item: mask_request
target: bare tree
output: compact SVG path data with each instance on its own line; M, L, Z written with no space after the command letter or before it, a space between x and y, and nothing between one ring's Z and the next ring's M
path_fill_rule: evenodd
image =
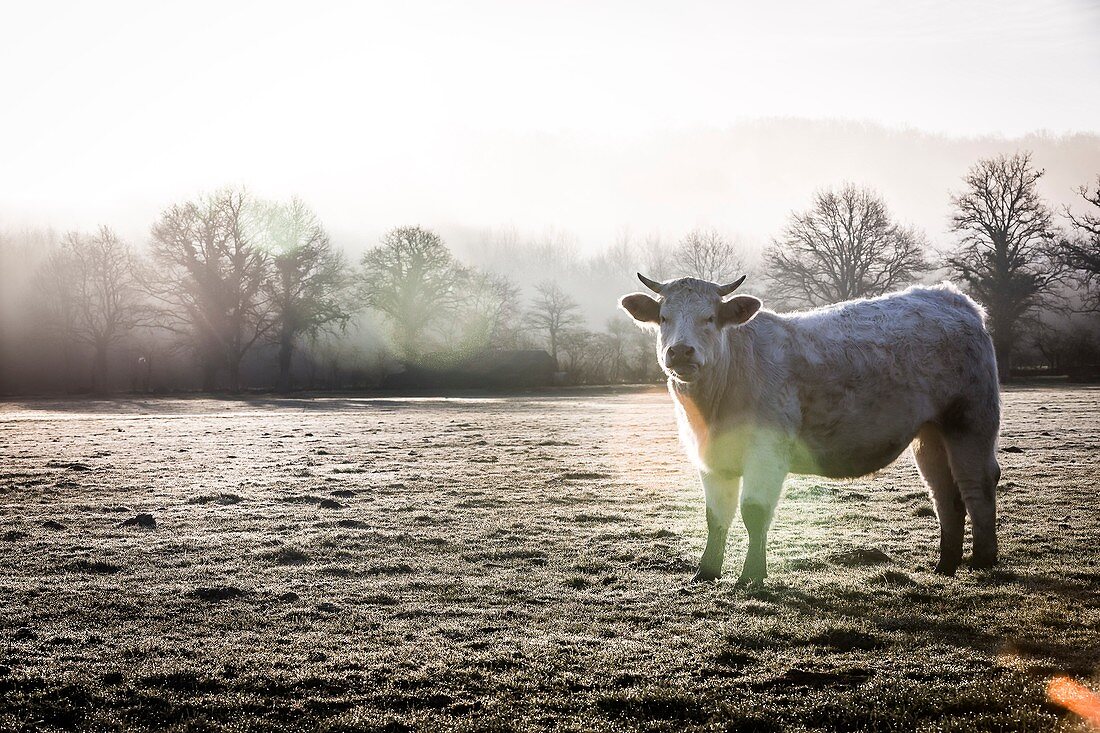
M73 354L76 343L75 337L77 305L73 283L75 279L75 266L64 246L51 248L35 275L35 288L37 296L34 310L43 332L60 345L63 375L66 385L72 385Z
M601 290L612 287L627 290L637 285L636 273L640 271L647 273L659 280L675 277L677 268L672 264L674 250L663 243L658 233L651 233L640 239L633 236L628 228L623 227L608 248L588 260L582 274L588 289L597 288ZM741 261L738 256L734 255L734 260Z
M1095 191L1086 186L1079 187L1078 192L1082 199L1093 208L1078 216L1067 206L1064 213L1072 228L1071 237L1062 242L1062 263L1071 273L1083 295L1083 310L1100 313L1100 176L1097 176Z
M587 360L591 353L596 335L584 328L575 328L559 332L557 339L559 352L564 358L559 367L564 367L571 380L578 383L584 381L584 374Z
M644 338L647 334L636 327L626 319L618 318L613 318L608 321L603 339L607 369L605 380L609 382L620 382L625 381L631 369L630 358L640 335Z
M518 340L517 323L520 307L519 288L507 276L474 270L467 273L463 279L460 311L458 321L458 335L465 350L472 351L515 347Z
M525 256L529 258L529 265L545 269L550 268L556 271L574 271L580 266L579 246L576 235L566 230L555 227L550 227L544 231L540 237L527 243Z
M563 332L560 337L560 346L570 378L574 383L597 384L619 383L629 380L645 379L647 370L644 366L638 372L638 346L641 341L645 341L648 362L652 362L652 345L645 333L622 319L614 318L608 321L606 331L596 333L579 329Z
M633 239L628 228L624 227L619 231L611 245L601 252L589 258L585 264L583 276L586 282L593 282L608 286L614 283L616 287L628 287L632 281L633 273L640 270L648 272L640 260L638 246Z
M812 207L805 212L792 214L783 233L764 253L764 268L774 287L773 296L792 305L813 307L857 298L877 296L911 282L928 267L924 254L926 245L923 236L914 229L904 227L894 222L883 199L871 189L846 184L838 190L826 189L815 194Z
M91 348L93 353L92 381L95 391L104 392L109 388L108 362L109 352L136 324L138 317L138 293L133 275L131 250L109 227L103 226L94 235L88 236L73 232L66 235L60 248L51 252L38 275L39 292L43 295L48 323L59 337L67 342L64 346L67 361L71 343L83 344Z
M1029 328L1025 338L1021 338L1021 352L1026 348L1030 350L1033 360L1037 355L1048 369L1055 374L1084 367L1093 367L1100 362L1100 342L1097 324L1071 318L1062 319L1052 322L1052 317L1056 312L1046 311L1041 318L1034 319L1034 327Z
M237 391L241 388L240 369L244 357L272 326L269 302L263 287L269 273L270 259L259 244L257 205L244 191L224 190L213 195L170 207L153 226L149 265L143 269L141 279L158 325L176 334L194 348L202 365L202 387L207 390L215 389L218 371L227 369L230 390Z
M291 368L294 351L301 336L315 337L324 329L343 329L352 315L346 294L349 281L345 259L340 251L333 248L327 234L314 213L300 199L293 199L289 204L268 206L265 213L264 230L266 247L271 254L272 271L264 286L270 304L273 326L270 332L272 339L278 346L278 390L285 391L291 389Z
M745 270L745 262L734 242L711 227L691 230L681 239L672 254L672 263L684 275L714 282L727 282L735 279ZM649 254L653 256L659 253L659 247L650 249Z
M407 357L417 357L422 353L426 331L443 320L457 309L457 299L464 273L437 233L417 226L396 228L384 234L379 245L365 253L362 259L361 292L365 303L381 312L393 323L395 340L400 351Z
M573 384L604 384L620 380L624 365L624 343L623 338L626 333L620 329L610 329L606 332L592 332L585 329L572 329L564 331L558 336L559 350L563 357L563 366Z
M644 267L643 271L660 280L668 279L674 276L673 254L675 249L668 245L657 232L652 232L644 237L641 245ZM640 269L635 267L631 271L636 273Z
M525 320L530 329L545 335L552 357L557 365L559 340L562 333L583 323L578 304L553 281L546 281L536 286L536 295L526 313Z
M627 319L614 317L608 320L606 328L607 332L622 342L622 359L621 378L636 382L647 382L660 373L654 358L653 340L651 334L637 327Z
M1052 223L1052 213L1038 193L1037 184L1044 172L1031 166L1030 153L1018 153L1010 157L1002 156L980 160L965 176L966 189L953 197L952 229L962 237L959 245L946 259L947 265L966 282L972 295L986 307L1002 382L1009 377L1021 319L1044 301L1061 277L1062 268Z

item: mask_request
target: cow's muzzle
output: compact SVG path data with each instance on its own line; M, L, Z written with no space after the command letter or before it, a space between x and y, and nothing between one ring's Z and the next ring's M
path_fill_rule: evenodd
M676 379L686 382L692 381L699 373L700 365L696 359L694 347L683 344L676 344L667 348L664 357L665 370Z

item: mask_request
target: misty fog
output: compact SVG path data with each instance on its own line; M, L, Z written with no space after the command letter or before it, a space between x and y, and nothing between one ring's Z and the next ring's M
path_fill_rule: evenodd
M656 277L749 275L743 288L776 309L802 307L764 265L764 251L785 241L792 218L812 211L830 191L853 190L882 212L884 237L894 226L912 234L916 267L888 279L893 286L958 277L944 259L962 243L952 223L953 199L978 161L1026 153L1050 228L1043 237L1077 241L1065 207L1086 216L1092 209L1076 190L1093 184L1100 169L1095 99L1080 81L1095 77L1097 11L1073 0L1043 5L930 2L888 9L863 0L778 6L630 3L528 7L488 0L467 5L367 3L306 13L289 3L197 3L186 12L121 0L96 7L29 5L13 8L0 62L8 84L0 127L0 392L194 388L213 382L198 375L198 321L187 317L187 289L154 286L154 228L166 212L228 190L242 193L255 211L301 202L325 247L297 264L270 229L258 228L239 257L256 248L252 321L222 315L227 366L217 366L219 387L269 388L285 381L288 352L296 387L377 386L394 370L425 359L470 358L481 351L556 351L561 329L566 349L553 366L573 383L655 379L645 338L615 306L618 296L637 289L636 270ZM419 326L415 356L401 317L379 311L380 291L364 279L363 258L401 227L436 237L455 292L436 298L448 313ZM1055 280L1025 308L1035 321L1019 358L1035 366L1066 363L1066 343L1091 343L1095 322L1072 308L1090 296L1088 275L1062 258ZM124 307L107 328L80 322L74 268L104 246L137 268L121 277ZM272 274L292 266L327 273L322 323L270 308L288 292ZM539 303L550 295L562 306L563 326L540 324ZM1091 348L1077 348L1070 362L1090 361ZM187 267L162 251L161 268ZM107 362L110 379L96 377L94 364ZM153 307L154 292L175 304Z
M611 350L639 356L622 358L639 366L628 374L616 367L614 379L647 379L648 344L616 307L618 296L640 288L633 274L640 270L660 279L689 274L673 253L688 236L701 233L720 238L728 248L729 272L713 273L715 278L741 270L750 276L743 290L758 295L772 308L793 307L774 296L760 253L780 236L792 214L810 208L815 193L851 184L877 193L896 222L917 232L929 254L929 267L911 280L929 282L951 275L937 265L959 239L950 229L951 196L961 191L966 170L982 157L1030 150L1035 168L1045 171L1037 187L1061 230L1068 225L1063 209L1086 206L1075 191L1100 172L1100 137L1094 135L956 138L866 124L785 119L745 123L721 131L673 132L608 147L578 135L506 137L468 141L465 160L424 181L418 190L395 188L393 195L407 201L404 211L383 211L367 202L349 209L340 198L303 190L296 192L353 270L389 229L414 225L437 234L458 264L507 279L515 289L505 317L516 327L505 343L484 344L498 348L545 348L546 335L519 329L541 283L555 282L576 305L570 330L618 334ZM81 221L79 227L16 225L10 217L3 225L3 360L6 391L90 389L87 366L61 364L67 359L83 364L91 357L81 352L62 358L35 310L43 292L36 276L49 252L69 233L109 226L139 259L148 257L152 227L161 210L224 187L220 183L113 219ZM405 357L394 348L395 324L367 306L361 293L349 295L349 318L340 329L321 329L295 357L299 385L374 386ZM188 366L189 352L148 326L111 345L112 388L193 388L199 385ZM262 340L245 359L245 386L266 387L276 381ZM338 363L361 375L357 380L317 377L323 362L332 376ZM263 186L250 186L248 195L267 201ZM439 340L425 347L426 353L448 347Z

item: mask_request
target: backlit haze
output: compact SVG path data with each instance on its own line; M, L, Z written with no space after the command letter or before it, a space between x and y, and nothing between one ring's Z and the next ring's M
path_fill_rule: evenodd
M0 229L45 226L88 229L105 222L139 244L164 206L225 184L242 184L264 197L302 196L316 210L339 244L356 253L393 225L418 224L438 229L455 245L506 226L539 237L552 230L575 241L581 253L597 252L625 231L676 238L693 225L715 226L758 244L775 234L790 210L805 206L813 189L849 180L878 187L901 219L926 228L933 242L945 237L948 194L978 155L1029 147L1048 172L1044 190L1056 203L1100 171L1100 94L1080 81L1100 79L1100 6L1081 2L904 3L427 2L309 5L290 3L17 3L4 9L0 53L4 113L0 117Z

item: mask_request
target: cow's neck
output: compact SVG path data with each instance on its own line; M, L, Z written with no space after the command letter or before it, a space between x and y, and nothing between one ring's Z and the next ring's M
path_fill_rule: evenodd
M727 329L723 332L722 347L725 351L702 371L698 379L686 384L670 380L670 387L681 404L690 405L704 423L711 424L718 413L727 416L742 409L752 409L756 399L755 385L751 383L757 371L751 366L755 353L754 345L755 337L754 322L736 328Z

